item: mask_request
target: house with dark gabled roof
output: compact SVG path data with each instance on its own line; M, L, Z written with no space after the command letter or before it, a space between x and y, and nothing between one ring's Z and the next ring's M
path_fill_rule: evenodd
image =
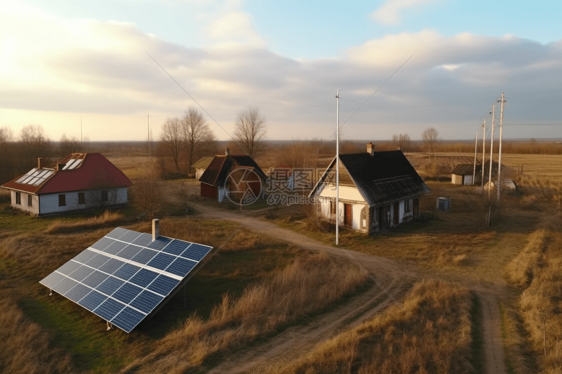
M51 215L84 210L101 207L113 207L126 205L128 201L128 189L133 183L114 165L100 153L72 153L58 162L55 167L50 168L42 166L42 159L38 158L38 165L25 174L14 179L0 186L11 191L11 206L37 216Z
M366 153L346 154L341 154L338 161L334 158L308 197L315 198L319 207L319 213L325 220L336 221L336 185L335 181L336 169L336 162L339 162L339 224L370 234L387 229L418 217L419 196L431 192L427 186L401 151L395 151L375 152L373 143L368 143Z
M238 183L237 190L249 188L254 195L258 196L262 194L267 178L265 174L255 161L249 155L231 155L228 147L224 155L216 155L211 162L199 180L201 188L201 197L211 198L222 202L231 188L229 187L231 183ZM244 180L240 181L236 181L229 177L234 170L239 170L245 169ZM241 188L241 183L245 185Z

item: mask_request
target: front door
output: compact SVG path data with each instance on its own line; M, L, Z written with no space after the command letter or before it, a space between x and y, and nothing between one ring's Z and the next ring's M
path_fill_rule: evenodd
M344 225L347 226L352 226L352 208L351 204L344 204Z
M394 214L393 221L394 225L398 225L399 223L399 207L400 203L398 202L397 201L394 205Z

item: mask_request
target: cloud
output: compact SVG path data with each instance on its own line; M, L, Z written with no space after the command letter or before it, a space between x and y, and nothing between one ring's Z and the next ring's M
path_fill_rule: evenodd
M434 3L437 0L387 0L383 5L371 14L371 18L375 19L377 21L382 24L389 25L396 25L400 23L401 19L401 14L404 10L421 5Z
M193 48L171 43L144 32L131 23L84 20L67 20L37 11L10 12L0 9L0 48L10 53L0 58L0 126L11 125L14 130L31 122L44 124L51 138L58 139L63 132L75 127L82 117L93 133L88 134L92 140L121 139L144 139L146 135L146 115L149 111L156 139L158 126L169 116L181 115L187 107L196 105L147 54L152 56L231 133L238 110L251 106L260 108L268 120L269 139L325 138L332 134L334 126L336 88L341 89L340 116L343 123L414 51L414 57L344 126L344 136L349 139L388 139L395 133L409 133L415 140L426 127L436 127L444 138L456 139L473 136L496 97L505 90L508 102L505 113L506 122L561 122L562 116L557 104L562 98L562 41L545 45L513 36L488 37L465 33L446 37L433 30L384 36L347 49L338 56L318 59L293 59L269 51L251 27L251 18L244 13L228 12L208 30L218 43L206 48ZM544 137L559 128L552 126L544 130L519 126L505 131L506 137ZM227 135L208 118L219 139L228 139Z

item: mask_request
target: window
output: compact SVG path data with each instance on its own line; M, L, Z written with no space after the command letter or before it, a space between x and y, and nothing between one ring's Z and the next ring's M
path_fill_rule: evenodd
M335 214L335 202L332 200L330 200L329 203L329 213L331 214Z
M28 195L28 199L27 204L30 208L31 207L33 206L33 200L32 195Z
M104 202L108 201L108 191L104 190L105 191L101 191L101 198L102 202Z
M409 213L411 211L410 200L411 199L408 199L404 201L404 213Z
M85 193L81 192L83 193L78 193L78 203L81 204L85 204Z
M17 192L15 194L15 201L16 199L15 203L18 205L21 205L21 193Z
M64 194L62 195L57 196L59 197L59 206L66 206L66 199Z

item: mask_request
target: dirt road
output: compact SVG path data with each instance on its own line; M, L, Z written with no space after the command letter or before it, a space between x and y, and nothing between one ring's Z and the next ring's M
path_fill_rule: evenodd
M202 204L194 204L201 218L227 220L239 223L245 228L294 244L302 248L315 251L324 251L333 255L347 257L364 269L377 284L371 289L328 313L321 315L305 326L294 326L255 347L238 353L212 369L211 373L262 373L274 367L278 367L308 352L317 344L344 330L359 324L393 303L398 303L413 282L425 278L440 278L439 274L423 273L409 265L402 264L390 259L330 246L257 217L236 212L232 212ZM476 281L461 279L453 279L472 289L479 298L482 312L482 334L484 342L485 368L487 374L506 373L501 332L501 322L498 299L502 294L502 287L497 285L483 285Z

